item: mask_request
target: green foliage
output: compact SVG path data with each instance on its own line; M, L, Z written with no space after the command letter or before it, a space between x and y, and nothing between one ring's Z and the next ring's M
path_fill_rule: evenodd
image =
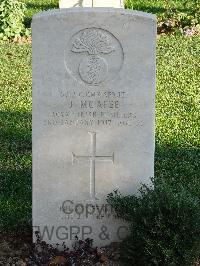
M117 192L111 193L108 197L108 201L115 209L118 216L130 222L131 234L123 243L123 255L126 265L163 266L188 266L195 262L199 258L200 254L200 194L194 192L195 188L191 189L187 189L181 184L174 186L170 185L165 181L157 180L154 184L154 189L143 185L138 196L123 196Z
M32 16L37 13L40 12L51 9L59 8L59 1L57 0L20 0L22 1L26 4L27 8L27 9L25 13L26 17L25 18L25 26L29 28L30 28L31 24Z
M24 20L26 7L24 3L20 2L17 0L2 0L4 1L0 1L0 39L6 40L11 38L18 37L23 34L27 33L24 26L23 21Z
M200 20L200 0L194 0L190 1L186 0L132 0L125 0L126 8L140 10L142 11L156 14L158 19L158 32L160 33L179 32L184 33L188 29L194 28L199 34Z
M191 3L187 1L183 1L182 5L182 9L178 10L173 2L165 0L165 9L166 11L159 17L158 22L158 29L159 33L166 32L172 32L178 30L183 33L185 31L192 28L197 27L197 29L200 24L200 4L199 0L193 0L193 4L191 9Z

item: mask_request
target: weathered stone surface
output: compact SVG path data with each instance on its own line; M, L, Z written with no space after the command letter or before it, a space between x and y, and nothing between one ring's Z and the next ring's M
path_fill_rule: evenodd
M155 58L156 36L156 20L154 16L145 13L129 11L121 9L74 8L45 12L34 16L32 25L33 39L33 223L35 231L39 229L45 240L53 243L66 241L70 246L75 236L93 238L96 245L103 245L120 240L126 231L122 226L124 222L117 220L109 206L105 205L107 194L117 189L128 194L136 193L141 183L149 183L154 173L154 126L155 104Z
M119 8L123 8L123 0L60 0L59 3L59 7L62 8L80 7L110 7Z

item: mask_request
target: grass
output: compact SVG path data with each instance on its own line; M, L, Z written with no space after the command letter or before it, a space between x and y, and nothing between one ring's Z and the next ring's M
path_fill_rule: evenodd
M200 168L199 161L200 157L199 142L199 122L198 117L199 113L198 96L198 84L200 84L199 65L200 37L181 37L168 36L159 38L157 52L157 98L156 149L156 159L155 163L156 177L168 178L174 182L183 182L188 185L195 181L200 188ZM0 148L0 215L1 219L0 224L0 228L8 228L16 226L23 228L30 225L31 217L31 44L9 44L0 44Z
M199 99L200 69L199 69L200 37L194 37L192 38L171 36L172 37L163 37L159 39L157 53L157 85L156 128L156 156L155 169L157 177L169 178L174 182L181 182L189 187L191 182L200 185L200 159L199 118L200 108L198 103Z
M31 56L30 45L0 44L0 129L0 219L0 228L8 227L12 227L20 225L23 227L30 225L31 195Z

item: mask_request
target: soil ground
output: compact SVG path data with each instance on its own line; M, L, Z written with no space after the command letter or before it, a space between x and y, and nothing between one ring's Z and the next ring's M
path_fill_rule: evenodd
M33 247L32 242L32 236L31 232L29 233L23 233L19 234L13 233L0 233L0 266L51 266L49 265L55 266L59 265L68 266L72 266L72 265L62 262L62 257L56 257L46 264L36 263L32 256ZM95 251L91 257L89 256L82 261L81 264L73 264L73 266L102 266L100 265L111 266L120 266L123 264L119 262L119 247L117 243L116 243L108 247L100 249L104 257L98 258ZM97 261L94 265L94 256L97 257ZM54 264L54 261L56 261L59 263ZM105 261L101 262L102 258Z

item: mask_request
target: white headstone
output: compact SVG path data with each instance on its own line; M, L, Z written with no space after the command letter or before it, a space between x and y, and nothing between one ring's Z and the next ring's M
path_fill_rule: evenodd
M130 11L121 9L73 8L44 12L34 16L32 28L33 48L33 222L34 230L39 230L44 240L53 243L65 241L70 246L76 234L80 238L93 238L96 244L101 246L121 239L125 233L124 223L116 218L109 206L105 205L107 194L117 189L124 193L132 194L136 193L141 183L149 183L151 178L154 174L154 127L155 105L155 60L156 38L156 20L155 16L141 12Z
M80 7L110 7L119 8L123 8L123 0L59 0L59 7L62 8Z

